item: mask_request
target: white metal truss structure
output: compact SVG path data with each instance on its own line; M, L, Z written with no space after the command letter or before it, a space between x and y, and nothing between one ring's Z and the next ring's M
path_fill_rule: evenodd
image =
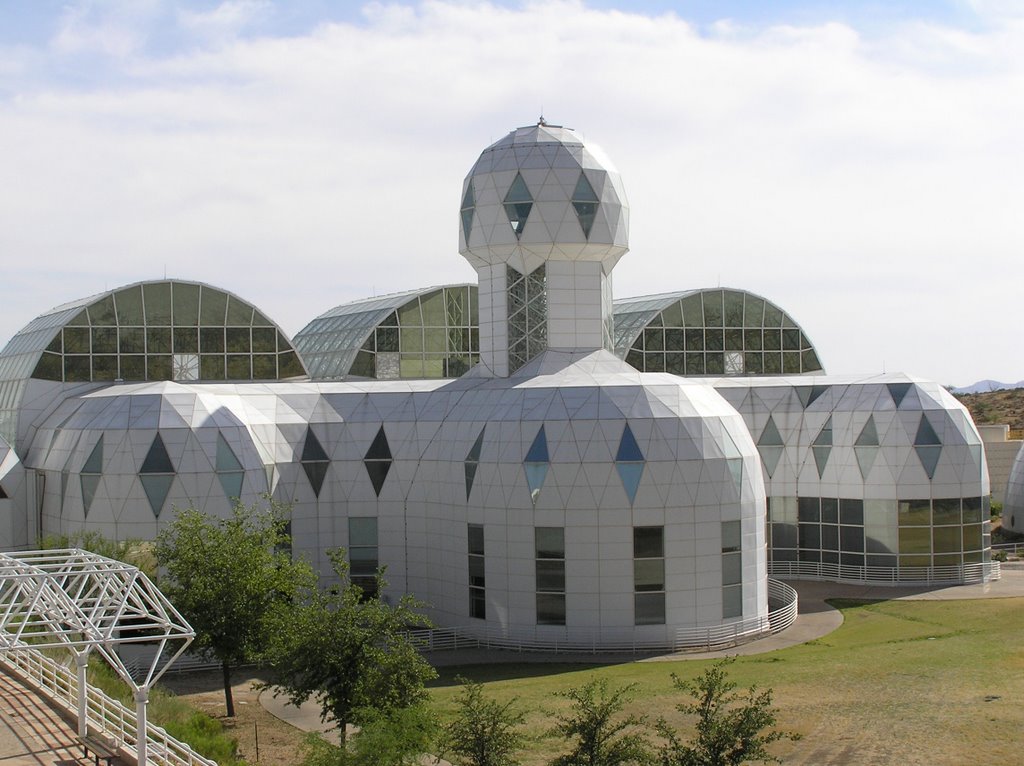
M139 765L145 764L146 705L150 688L195 638L193 629L155 585L136 567L80 549L51 550L0 553L0 653L22 649L66 648L73 652L78 666L79 694L79 735L87 735L85 704L85 670L90 652L95 649L134 690L139 724ZM142 681L137 683L116 651L118 645L148 643L157 648Z

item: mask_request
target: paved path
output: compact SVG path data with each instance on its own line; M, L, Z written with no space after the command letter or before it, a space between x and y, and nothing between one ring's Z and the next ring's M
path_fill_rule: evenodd
M75 740L75 728L63 719L57 711L49 706L45 700L0 669L0 766L84 766L93 762L79 759L81 751Z

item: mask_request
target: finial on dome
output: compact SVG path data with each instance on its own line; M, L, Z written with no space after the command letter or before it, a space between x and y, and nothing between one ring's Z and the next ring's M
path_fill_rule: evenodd
M543 115L544 114L541 114L538 120L538 125L541 126L546 126L547 124Z

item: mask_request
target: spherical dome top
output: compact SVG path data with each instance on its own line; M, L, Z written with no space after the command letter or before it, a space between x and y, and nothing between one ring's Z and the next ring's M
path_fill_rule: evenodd
M628 205L618 172L597 146L583 141L573 130L546 124L542 119L538 124L517 129L484 150L464 181L460 217L460 253L476 267L507 263L529 271L549 260L600 261L607 273L628 249Z

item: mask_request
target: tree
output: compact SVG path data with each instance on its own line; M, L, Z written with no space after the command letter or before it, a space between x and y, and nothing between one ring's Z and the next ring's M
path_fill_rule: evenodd
M457 702L456 718L444 728L442 750L445 755L451 754L456 757L458 766L517 766L518 761L513 754L523 746L524 735L515 729L525 721L525 714L514 709L517 702L517 697L503 704L484 697L482 683L458 677L458 681L464 686Z
M292 704L299 705L315 695L322 705L321 719L338 725L343 740L347 723L361 723L361 715L370 710L385 711L409 706L426 699L425 682L436 677L436 672L418 652L407 632L410 628L429 627L431 622L417 611L423 606L411 596L405 595L393 606L380 596L386 586L382 571L377 573L377 593L370 595L349 580L344 550L329 551L334 570L343 585L325 590L309 586L291 608L280 611L276 620L278 627L268 657L275 677L267 686L288 697Z
M558 723L552 733L577 741L572 750L552 761L550 766L623 766L648 764L653 761L646 735L636 731L626 733L627 729L646 725L643 718L630 715L617 721L613 720L631 699L636 683L609 691L606 680L592 680L583 686L555 693L570 700L572 704L571 713L558 715Z
M281 604L290 603L301 584L313 582L313 570L304 562L292 562L288 547L286 508L268 500L269 507L237 505L229 518L221 519L195 509L180 511L174 520L157 538L156 555L164 574L159 584L171 601L196 631L196 648L206 650L221 662L227 716L235 716L230 677L232 668L258 658L267 648L271 630L270 618Z
M424 753L428 752L437 729L436 720L424 704L419 703L412 706L381 711L371 709L359 711L356 715L362 722L360 729L343 747L337 747L327 742L317 733L306 739L303 766L418 766Z
M697 716L696 733L690 743L684 743L676 731L662 719L658 721L657 730L667 742L658 753L662 766L729 766L753 761L782 762L768 754L765 746L782 739L798 740L801 735L782 731L764 731L775 726L777 710L772 706L772 690L768 689L759 692L755 686L750 687L745 696L733 693L737 684L727 679L726 666L736 659L728 658L714 664L694 680L686 681L672 674L675 689L691 694L695 702L677 704L676 709L686 715Z

